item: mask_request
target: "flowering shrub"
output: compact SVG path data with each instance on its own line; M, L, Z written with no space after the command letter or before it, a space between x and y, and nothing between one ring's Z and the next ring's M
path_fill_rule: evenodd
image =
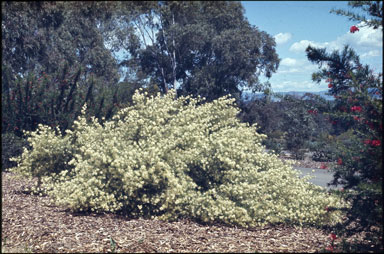
M170 220L186 217L202 222L216 222L247 227L275 223L307 224L316 225L338 222L341 213L325 211L324 207L342 207L342 202L319 187L308 182L306 178L299 178L299 173L289 165L279 160L277 156L266 153L261 143L265 136L256 132L255 126L240 122L236 117L238 110L234 105L234 99L223 97L206 104L201 98L181 97L175 100L175 92L171 91L168 95L151 97L142 92L135 93L132 106L120 110L112 119L101 124L93 117L89 123L83 115L75 121L73 130L67 130L65 136L57 136L50 127L40 125L38 131L30 133L29 141L34 149L24 151L23 155L16 159L18 166L13 171L40 177L43 190L59 204L68 206L72 211L119 212L131 215Z
M73 158L73 154L75 154L76 145L73 145L73 137L69 135L62 137L57 126L56 131L49 126L39 124L37 130L34 132L25 131L25 134L29 136L27 140L32 149L28 149L27 147L23 147L23 152L20 156L9 159L17 163L17 167L16 171L25 176L38 177L38 189L39 191L43 180L47 178L52 180L64 169L70 169L68 162ZM16 168L10 168L10 171L14 171Z
M383 181L382 150L381 144L382 136L382 73L375 74L368 65L363 66L355 52L347 45L342 52L334 51L331 55L322 49L306 48L309 60L321 65L326 63L327 67L312 75L318 80L323 79L334 83L328 92L336 97L333 112L329 113L330 119L336 123L334 132L341 131L347 134L348 139L340 140L334 144L336 151L333 155L333 160L338 162L333 169L334 177L331 185L342 185L344 189L348 191L342 193L342 197L351 204L346 214L346 219L335 227L339 235L351 235L361 232L366 232L364 237L369 244L358 247L366 251L382 252L383 215L382 204L383 199L382 186Z

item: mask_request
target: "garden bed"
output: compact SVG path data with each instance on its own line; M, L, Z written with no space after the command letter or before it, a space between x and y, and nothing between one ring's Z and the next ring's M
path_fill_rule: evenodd
M31 182L25 179L15 179L12 173L2 172L2 252L109 252L113 251L120 252L314 252L319 251L329 245L330 240L327 232L316 228L305 228L281 226L257 228L248 230L244 229L219 225L203 225L187 220L172 222L138 219L129 219L113 214L76 214L68 212L64 209L50 204L49 198L23 193L24 188Z

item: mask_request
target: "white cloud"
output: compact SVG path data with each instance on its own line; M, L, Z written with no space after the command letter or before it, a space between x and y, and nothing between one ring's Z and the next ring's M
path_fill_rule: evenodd
M301 72L301 70L297 68L291 68L287 69L282 69L278 71L278 74L286 74L293 73L297 73ZM275 75L277 75L276 73Z
M361 58L365 58L376 57L380 56L380 51L378 50L370 50L370 51L361 55Z
M290 66L288 67L294 66L298 64L298 61L296 59L290 58L285 58L281 60L280 65L283 66Z
M287 42L287 41L291 39L292 35L289 33L279 33L274 36L277 46L278 45L283 44Z
M328 42L316 42L307 40L303 40L296 42L292 44L289 50L293 52L299 53L303 53L309 45L316 47L326 48L329 50L338 50L342 49L346 45L350 45L354 49L361 55L366 54L370 51L376 51L376 54L382 52L382 41L383 41L381 29L374 29L370 27L362 26L365 24L361 23L357 26L361 29L353 34L348 31L344 34L336 38L336 40ZM370 56L373 56L373 53L370 53Z
M306 59L297 59L291 58L287 57L289 58L284 58L281 60L279 68L277 72L274 76L282 74L297 73L306 74L309 72L313 72L317 70L317 66L311 63Z
M302 53L300 52L305 52L305 49L310 45L314 47L327 47L331 45L331 43L327 42L322 43L318 42L311 41L307 40L301 40L300 42L296 42L293 44L291 46L289 50L293 52Z
M357 40L356 44L365 47L376 47L374 48L382 47L383 38L382 37L382 32L381 28L377 29L374 29L365 25L362 21L358 26L361 30L351 35L357 35Z

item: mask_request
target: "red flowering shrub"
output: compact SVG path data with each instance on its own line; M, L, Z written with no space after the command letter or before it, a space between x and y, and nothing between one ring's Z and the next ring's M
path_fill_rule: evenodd
M354 106L352 107L351 108L352 112L356 111L357 112L361 112L362 111L362 107L360 106Z
M366 239L373 243L366 247L370 251L382 251L383 215L383 200L382 185L383 179L382 156L382 82L382 73L376 74L367 65L363 66L355 52L347 46L340 52L335 50L331 55L324 50L313 48L309 46L306 51L310 61L319 64L327 64L328 68L313 74L317 81L325 80L332 81L332 85L329 89L329 94L335 97L333 110L329 114L329 119L333 124L335 134L349 133L348 139L333 144L337 151L333 154L333 160L337 162L333 170L334 178L330 185L340 185L346 190L339 194L349 202L351 206L346 212L346 220L338 225L333 229L340 235L349 236L362 231L366 232Z
M363 111L362 110L362 107L360 106L355 106L351 107L351 109L354 113L354 111L359 112Z

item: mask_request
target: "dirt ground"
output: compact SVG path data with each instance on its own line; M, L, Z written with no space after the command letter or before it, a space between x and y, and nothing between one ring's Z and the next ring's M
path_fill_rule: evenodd
M2 172L2 252L43 252L48 253L83 252L118 252L122 253L135 252L237 252L318 252L330 245L329 232L315 228L305 228L281 226L246 229L216 225L203 225L187 220L172 222L138 219L129 219L113 214L105 214L101 215L93 214L75 214L68 212L63 208L50 204L49 198L23 193L24 187L31 183L25 179L15 179L12 173Z

